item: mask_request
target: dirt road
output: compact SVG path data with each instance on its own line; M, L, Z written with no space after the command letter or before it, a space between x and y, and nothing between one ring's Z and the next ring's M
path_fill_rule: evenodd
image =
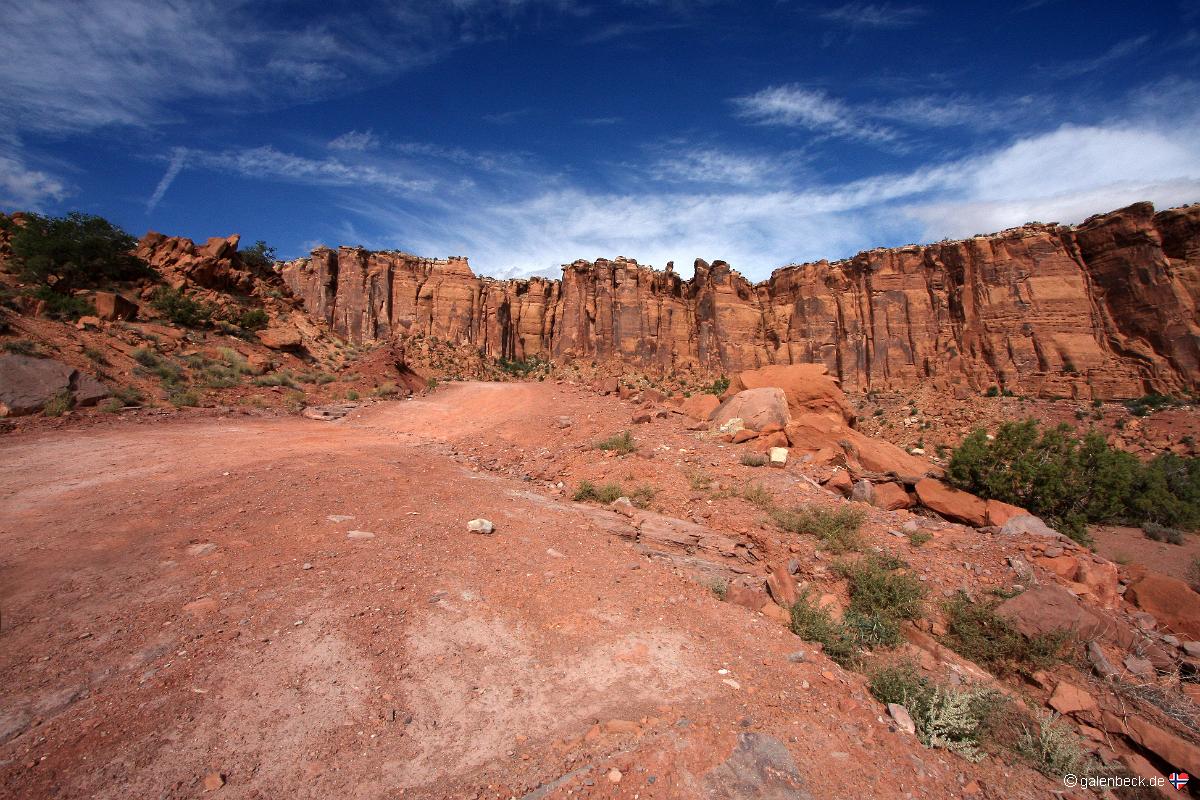
M0 795L7 798L305 798L593 796L708 797L855 797L956 796L972 765L921 746L888 726L860 683L763 615L726 603L669 563L645 558L570 502L521 479L467 467L462 455L508 448L576 458L617 402L568 387L534 384L461 384L418 400L370 405L339 422L239 416L15 435L0 441ZM499 529L492 537L467 533L466 522L488 517Z

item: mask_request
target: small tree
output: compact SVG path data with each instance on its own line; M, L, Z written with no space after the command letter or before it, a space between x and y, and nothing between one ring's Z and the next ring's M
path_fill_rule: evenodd
M117 280L131 280L155 274L150 267L131 253L138 243L132 236L102 217L73 212L64 217L48 217L35 214L28 215L21 226L14 226L11 242L12 251L22 279L54 287L55 292L68 293L77 288L100 285Z
M269 270L272 266L276 259L276 249L267 245L266 241L258 240L250 247L240 251L241 261L247 266L257 271Z

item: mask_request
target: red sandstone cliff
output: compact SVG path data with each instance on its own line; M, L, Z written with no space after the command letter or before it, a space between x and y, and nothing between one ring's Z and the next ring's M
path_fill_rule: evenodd
M617 361L643 369L727 372L770 364L824 362L849 390L900 388L920 383L979 390L997 384L1025 394L1118 398L1195 388L1200 384L1200 204L1158 213L1144 202L1070 226L1035 224L966 240L866 251L848 260L784 266L763 283L752 284L723 262L698 262L691 281L623 259L567 264L561 281L542 279L498 281L474 276L465 259L429 260L397 252L369 252L359 248L317 249L311 257L283 264L283 277L309 312L355 342L418 334L471 344L490 357L522 358L535 355L562 360Z

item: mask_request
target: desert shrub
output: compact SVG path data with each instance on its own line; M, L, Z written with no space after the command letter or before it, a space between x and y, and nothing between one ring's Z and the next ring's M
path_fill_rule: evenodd
M209 322L214 310L208 305L197 301L189 297L183 291L167 287L159 287L152 296L150 302L151 306L168 318L173 323L186 327L199 327Z
M637 448L636 442L628 430L622 432L596 443L596 449L607 451L612 451L621 454L627 454L635 452Z
M257 271L270 271L276 259L276 249L267 245L266 241L258 240L251 246L239 252L243 264Z
M762 509L770 511L774 508L774 496L761 484L755 483L746 485L741 491L741 497L745 500Z
M840 507L834 510L828 510L813 506L790 509L776 509L772 511L772 516L778 526L787 532L816 535L824 546L832 552L839 553L857 550L861 545L860 527L865 517L862 511L848 506Z
M608 504L625 495L624 491L620 484L609 482L598 487L587 480L583 480L578 486L573 499L577 501L590 501Z
M1200 593L1200 557L1193 558L1186 571L1185 577L1191 588Z
M69 390L62 390L53 396L45 405L42 410L43 415L49 417L58 417L63 415L70 411L74 404L74 400L73 396Z
M765 455L757 453L746 453L741 456L740 463L745 466L754 467L761 467L768 464L769 458Z
M690 488L694 491L704 491L709 489L712 484L712 477L700 469L685 469L684 473L688 480Z
M307 399L305 393L301 390L294 389L285 393L284 398L284 404L287 409L294 412L302 411L307 405Z
M884 557L872 555L848 564L839 565L838 570L848 579L850 594L850 610L869 618L880 618L896 622L915 619L921 616L924 588L916 577L906 572L899 571L896 563Z
M658 491L651 486L643 484L635 488L632 492L627 495L634 506L643 509L648 508Z
M359 393L354 390L349 390L346 394L347 400L353 401L357 401L359 398Z
M1161 525L1149 521L1143 523L1141 527L1146 538L1156 541L1179 545L1184 544L1184 532L1177 529Z
M1149 394L1142 397L1126 401L1125 405L1134 416L1143 417L1147 416L1157 411L1175 404L1174 398L1158 394Z
M200 397L194 390L181 388L168 392L168 402L177 407L194 407L200 405Z
M1001 424L994 440L989 442L984 431L976 430L954 451L947 469L947 477L956 486L986 498L1000 500L1030 509L1078 540L1086 541L1086 522L1150 521L1165 525L1191 529L1200 525L1200 460L1164 454L1143 465L1134 456L1109 446L1102 434L1093 431L1078 439L1066 424L1040 431L1036 420Z
M239 313L234 320L234 324L243 329L253 331L262 329L268 326L269 322L269 317L266 311L262 309L247 309Z
M398 388L393 382L385 382L374 389L373 394L378 397L387 399L395 396L400 393Z
M36 356L40 354L37 345L32 341L21 339L5 341L3 347L4 351L13 354L29 356Z
M914 547L920 547L932 539L932 534L924 531L915 531L909 535L910 544Z
M916 695L906 707L914 722L919 740L928 747L946 749L972 761L979 761L983 756L981 744L987 721L999 704L999 695L994 689L976 686L959 689L935 685L929 691Z
M713 381L712 383L701 387L701 392L719 396L723 395L728 389L730 385L730 379L726 376L721 376Z
M55 294L68 295L75 288L101 285L118 280L132 280L155 274L146 264L131 253L138 243L132 236L101 217L74 212L62 217L50 217L34 214L27 215L23 226L14 226L10 243L14 260L22 279L52 287Z
M974 762L983 756L981 744L988 734L989 723L1003 703L1001 696L994 690L982 687L969 687L958 689L941 686L920 675L915 666L907 661L883 666L871 672L869 687L872 694L882 703L895 703L906 707L913 721L918 738L927 747L948 749Z
M908 661L880 665L869 673L869 690L883 704L894 703L908 707L911 698L928 691L929 683L928 679L922 677L913 663Z
M123 406L131 406L138 405L143 402L144 398L141 392L137 388L125 386L126 387L119 387L114 390L114 399L119 400Z
M288 370L285 370L260 376L252 380L253 385L267 387L280 386L295 389L298 385L293 375Z
M515 359L499 358L496 365L505 373L519 377L526 377L531 374L544 371L549 368L549 362L535 355L531 355L523 359Z
M132 357L136 362L144 367L153 368L157 366L161 361L160 356L152 350L145 348L138 348L132 353Z
M1052 778L1060 778L1066 774L1085 775L1094 771L1094 766L1083 744L1073 728L1053 712L1038 719L1035 727L1025 726L1018 739L1018 750L1040 772Z
M118 413L124 408L124 404L118 398L110 398L99 405L99 409L103 412L108 413Z
M85 346L83 352L85 356L94 362L100 365L106 365L109 363L102 351L91 347Z
M708 583L708 587L719 600L724 600L728 592L728 584L725 580L718 578L714 578Z
M995 612L998 601L986 603L973 601L960 591L946 606L948 619L945 643L961 655L996 672L1014 672L1029 674L1037 670L1049 668L1058 660L1072 633L1064 630L1028 638Z
M857 662L862 644L854 635L854 631L842 622L835 620L830 613L809 600L808 596L804 594L790 609L790 629L800 638L822 644L824 653L842 666L851 667Z
M58 291L48 286L40 286L27 293L43 302L42 313L49 318L59 320L76 320L83 316L95 314L95 309L91 301L86 298Z

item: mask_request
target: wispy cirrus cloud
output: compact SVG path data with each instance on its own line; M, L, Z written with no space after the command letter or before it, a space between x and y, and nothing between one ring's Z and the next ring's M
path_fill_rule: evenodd
M1043 66L1042 70L1048 74L1062 78L1070 78L1083 76L1125 59L1142 50L1151 40L1151 36L1147 34L1120 40L1095 57L1061 62Z
M108 0L82 8L78 3L31 0L6 8L0 31L0 74L4 74L4 89L0 93L0 131L70 133L111 126L151 126L183 118L183 103L199 99L219 100L221 113L278 106L323 97L352 79L358 88L436 60L469 43L509 35L523 19L547 8L566 16L582 12L573 0L466 0L450 3L427 0L398 4L372 0L357 5L352 15L335 9L299 16L268 0L249 0L234 3L223 0Z
M904 5L889 3L850 2L843 5L832 8L820 13L819 17L827 21L853 28L902 28L917 24L928 12L927 8L917 5Z
M822 91L793 84L766 88L746 96L734 98L732 102L739 116L755 124L783 126L801 128L820 134L879 143L895 141L897 134L884 126L864 122L847 103Z
M906 149L910 143L907 131L958 127L979 131L1003 130L1042 122L1051 105L1043 98L1033 95L982 98L965 95L930 94L910 96L888 101L877 100L852 104L821 91L793 85L771 87L731 100L739 117L755 124L799 128L824 136L860 141L896 150Z
M174 148L166 170L147 202L146 207L147 214L151 212L157 207L172 184L183 168L187 157L187 150L183 148Z

